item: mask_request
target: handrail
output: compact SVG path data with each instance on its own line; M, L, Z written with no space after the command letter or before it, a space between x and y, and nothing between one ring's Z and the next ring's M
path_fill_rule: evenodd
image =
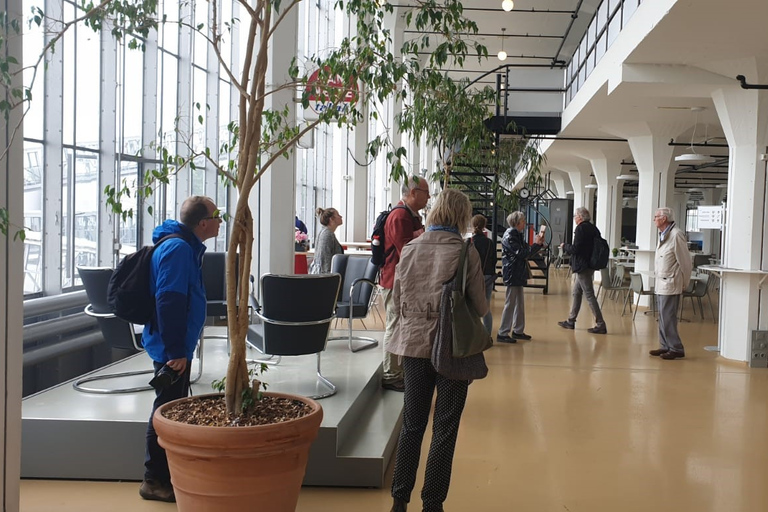
M24 313L24 317L33 317L72 308L83 308L88 302L87 293L82 289L81 291L25 300L23 304Z

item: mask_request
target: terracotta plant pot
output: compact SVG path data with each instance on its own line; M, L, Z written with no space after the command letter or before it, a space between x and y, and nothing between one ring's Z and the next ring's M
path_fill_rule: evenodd
M154 425L161 445L166 451L179 512L209 512L258 510L262 512L291 512L295 510L306 467L310 447L317 435L323 415L322 407L315 401L304 397L279 393L265 393L265 395L299 400L310 405L314 411L301 418L277 424L248 427L212 427L192 425L172 421L162 416L162 412L176 403L218 395L204 395L173 401L159 408L154 415Z

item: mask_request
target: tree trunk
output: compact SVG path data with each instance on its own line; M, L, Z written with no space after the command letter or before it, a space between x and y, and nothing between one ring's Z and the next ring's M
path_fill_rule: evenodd
M227 255L227 271L226 275L227 293L228 332L231 350L226 379L225 396L227 411L231 414L239 414L242 407L242 391L250 386L246 357L246 341L249 322L249 302L248 298L252 257L253 238L253 219L248 202L248 194L241 194L239 198ZM239 268L239 276L232 271Z

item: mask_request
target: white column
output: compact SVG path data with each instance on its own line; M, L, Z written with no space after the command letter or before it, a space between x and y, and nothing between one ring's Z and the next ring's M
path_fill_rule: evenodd
M590 163L598 185L597 210L594 214L595 224L599 229L611 248L620 247L621 229L621 215L622 201L621 192L622 186L616 178L621 172L621 159L612 157L591 159Z
M369 234L372 226L368 226L368 192L369 166L364 165L367 160L366 150L368 141L369 125L366 116L364 121L358 124L351 133L355 158L348 156L346 160L351 179L344 182L348 195L345 237L345 241L364 241Z
M19 512L21 423L23 311L23 241L14 235L23 224L24 173L20 171L24 166L23 133L21 128L12 141L6 158L0 161L0 207L8 210L10 226L8 236L0 235L0 368L4 368L0 382L0 398L3 429L0 438L0 470L3 480L2 511ZM21 123L22 109L18 108L10 112L8 120L0 125L0 140L10 141L10 132ZM22 37L9 37L2 49L4 59L13 56L22 63ZM23 27L22 0L9 0L2 7L8 14L8 22L15 20ZM21 73L13 77L12 88L21 87ZM10 90L6 88L5 101L12 101Z
M563 170L568 173L573 188L574 212L576 208L583 207L590 211L591 216L594 214L592 206L594 202L594 189L588 189L584 186L590 183L591 168L586 161L582 164L575 164L568 166L564 166ZM575 223L572 228L575 229Z
M259 256L252 262L252 274L257 277L265 273L294 274L294 244L296 176L295 165L295 152L291 151L288 158L278 158L265 173L254 188L249 201L255 218L254 227L255 246L254 254ZM293 58L297 53L298 23L298 8L290 10L275 33L271 41L269 68L267 73L267 83L277 85L291 80L288 72ZM288 119L296 120L294 89L288 88L267 96L265 109L282 109L286 104L289 108Z
M636 253L635 271L649 271L654 269L654 256L658 235L658 231L653 221L653 215L660 206L667 206L667 196L662 197L661 184L666 177L671 164L674 148L668 145L670 138L666 132L659 135L649 134L628 137L628 140L633 157L638 169L639 177L637 209L637 220L636 243L639 249ZM641 297L641 304L645 305L649 304L647 297Z
M712 96L730 148L728 194L723 265L731 268L747 270L768 270L768 263L763 255L768 247L765 234L768 211L766 199L766 164L760 156L768 151L768 91L745 90L735 87L716 91ZM749 360L752 330L768 330L768 309L759 282L763 276L745 273L725 273L721 281L719 341L721 355L727 358L743 361Z

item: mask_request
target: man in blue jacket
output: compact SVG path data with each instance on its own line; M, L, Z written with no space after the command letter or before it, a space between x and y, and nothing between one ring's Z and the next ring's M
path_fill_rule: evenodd
M217 236L222 219L215 203L209 197L193 196L183 202L180 212L180 221L167 220L153 231L153 242L157 243L162 238L171 234L178 234L182 237L168 239L155 249L152 255L150 287L156 302L155 319L144 328L142 339L145 350L153 362L156 376L165 365L178 375L177 379L165 387L156 387L156 395L149 421L146 436L145 476L139 491L142 499L175 502L165 450L159 446L153 425L152 416L158 407L170 401L188 396L189 390L191 360L206 318L206 295L201 272L202 258L206 248L203 241Z

